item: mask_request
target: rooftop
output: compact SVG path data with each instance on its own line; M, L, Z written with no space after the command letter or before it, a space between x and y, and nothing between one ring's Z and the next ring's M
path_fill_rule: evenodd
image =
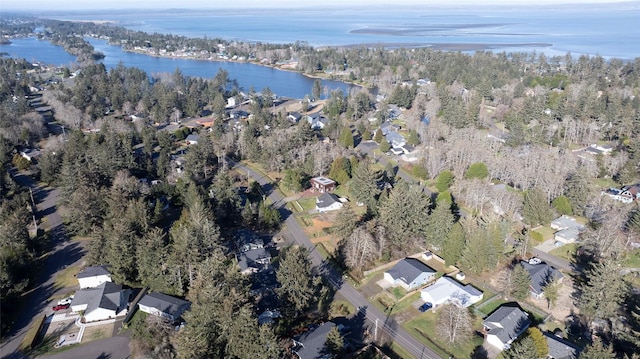
M189 307L190 302L171 296L162 293L156 292L146 294L140 301L139 304L148 307L157 309L162 312L173 315L177 314L177 315L181 314L185 307Z
M90 266L92 267L87 267L83 270L77 274L77 278L85 278L104 275L110 276L112 274L107 270L106 266Z
M334 184L335 182L335 181L329 178L323 176L319 176L311 179L311 180L319 183L323 185L327 185Z
M436 271L422 262L417 259L413 258L406 258L401 260L393 267L386 272L393 278L396 279L401 279L408 284L415 280L417 277L423 273L436 273Z
M325 193L321 195L316 199L316 206L319 208L324 208L329 207L335 203L340 203L340 202L337 196L333 194L329 193Z
M496 310L482 322L484 326L489 329L487 334L496 336L505 344L510 343L514 340L529 326L530 322L527 313L523 312L519 307L505 306L503 305Z

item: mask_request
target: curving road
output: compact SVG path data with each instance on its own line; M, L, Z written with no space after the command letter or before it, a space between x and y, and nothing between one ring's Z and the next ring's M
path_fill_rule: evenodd
M356 308L360 308L372 325L377 325L379 333L384 332L395 342L416 358L427 359L437 359L441 357L430 349L426 347L401 327L391 318L373 305L356 290L352 285L342 280L341 274L331 264L324 260L319 252L315 248L292 214L284 206L284 198L273 186L271 179L241 164L230 161L234 167L240 169L243 173L247 173L262 186L275 207L280 211L285 224L293 239L300 245L306 247L309 251L311 261L325 278Z

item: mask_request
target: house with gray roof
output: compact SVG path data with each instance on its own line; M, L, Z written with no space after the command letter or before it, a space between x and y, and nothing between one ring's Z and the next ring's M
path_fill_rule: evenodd
M237 259L240 269L241 273L246 274L254 273L259 271L263 269L268 266L271 260L271 256L269 252L261 246L244 251L243 251L237 255Z
M126 314L128 300L129 294L129 290L123 290L122 286L107 281L94 288L85 288L76 292L71 303L72 312L76 313L83 311L85 321L90 322L111 319Z
M94 288L105 282L112 282L111 275L106 266L91 266L85 268L77 274L76 278L78 279L78 282L81 289L88 288Z
M556 230L554 235L554 239L559 242L567 244L575 242L578 238L579 234L584 231L585 227L584 225L576 221L576 219L567 215L563 215L555 219L550 224L551 228Z
M200 137L199 134L195 133L188 135L185 140L189 145L197 145L199 141Z
M475 303L479 302L483 297L483 293L474 287L468 284L464 285L460 283L453 278L447 276L443 276L434 283L421 291L421 297L424 301L432 304L434 308L440 305L451 302L466 308Z
M573 344L551 333L546 332L542 334L544 334L547 343L548 349L547 359L577 359L580 349Z
M529 288L531 296L537 299L542 299L544 296L544 287L549 283L556 281L561 282L564 276L559 270L543 262L530 260L529 262L525 261L521 261L520 263L528 273L531 279Z
M175 321L181 316L183 312L189 309L191 303L188 301L161 293L157 292L147 293L139 302L138 306L141 311L150 314L166 318L171 321Z
M394 266L384 273L384 279L394 287L400 286L409 291L421 287L435 278L436 271L416 258L406 258L401 260Z
M325 344L329 332L337 325L332 322L325 322L316 328L308 331L303 334L296 340L293 341L295 345L292 350L295 355L300 359L310 359L331 358L332 356Z
M324 193L316 198L316 212L326 212L331 211L338 210L342 208L343 204L337 196L331 193Z
M385 138L393 148L400 148L406 144L406 140L403 135L397 132L389 132L385 137Z
M501 350L508 349L513 341L514 341L528 328L531 323L526 313L516 306L510 306L502 305L497 309L483 321L486 342Z

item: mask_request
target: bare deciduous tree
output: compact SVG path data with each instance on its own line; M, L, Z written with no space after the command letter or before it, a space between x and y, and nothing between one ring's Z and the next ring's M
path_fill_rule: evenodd
M437 309L439 313L438 320L438 334L445 340L450 343L457 343L465 340L470 335L472 326L473 324L471 315L467 308L451 303L447 303Z

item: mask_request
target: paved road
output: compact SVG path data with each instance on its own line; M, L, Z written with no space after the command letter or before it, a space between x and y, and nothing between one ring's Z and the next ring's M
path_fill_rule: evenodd
M235 164L235 168L240 168L243 172L247 173L262 186L275 207L279 209L287 229L295 241L309 250L311 261L325 278L338 289L338 292L342 295L353 305L360 308L373 326L378 325L378 338L382 337L381 333L386 332L387 336L417 358L428 359L436 359L441 357L430 349L426 347L412 336L385 313L376 308L353 287L348 282L344 282L341 275L336 269L323 259L321 255L315 248L292 214L284 206L284 198L273 186L269 178L241 164Z
M126 336L116 336L92 342L87 344L70 349L58 354L38 357L44 359L126 359L130 358L129 343L131 339Z
M21 314L16 320L11 331L0 345L0 358L22 358L26 357L17 350L27 331L32 320L40 314L52 314L50 296L58 294L67 294L58 291L63 289L55 288L55 277L58 271L81 260L85 250L80 243L67 241L62 221L56 207L59 200L59 190L39 187L30 177L23 175L12 169L11 174L18 184L32 189L38 212L37 217L42 219L41 224L49 233L52 248L39 271L36 281L38 285L22 299L20 304L16 305Z

